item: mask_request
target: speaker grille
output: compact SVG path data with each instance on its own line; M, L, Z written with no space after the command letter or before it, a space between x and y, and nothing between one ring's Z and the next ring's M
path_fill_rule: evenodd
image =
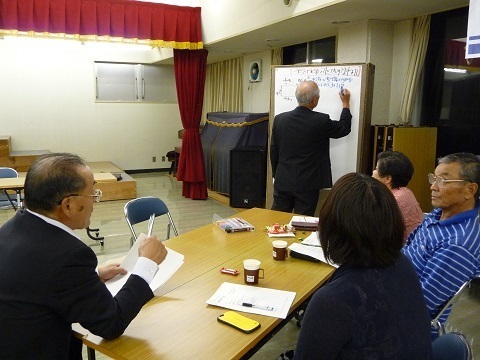
M230 206L235 207L246 208L259 207L263 208L265 204L266 176L266 150L262 147L243 147L231 149L230 154Z

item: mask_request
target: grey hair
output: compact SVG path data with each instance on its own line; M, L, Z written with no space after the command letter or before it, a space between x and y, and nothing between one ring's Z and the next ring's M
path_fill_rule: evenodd
M84 160L75 154L63 153L49 153L38 158L29 168L26 177L24 188L26 207L32 211L41 212L48 212L53 210L64 197L71 193L79 192L87 186L86 182L79 172L79 168L87 166Z
M480 161L479 157L471 153L460 152L462 153L455 153L447 155L438 159L438 164L460 163L460 175L462 179L469 182L476 183L479 187L476 194L477 199L480 195Z
M319 97L320 91L317 84L313 81L301 81L297 86L295 93L296 98L299 105L305 105L310 104L315 97Z

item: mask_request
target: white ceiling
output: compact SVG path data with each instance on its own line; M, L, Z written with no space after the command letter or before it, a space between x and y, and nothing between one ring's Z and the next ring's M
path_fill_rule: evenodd
M274 48L282 47L314 40L336 35L338 26L342 26L331 22L341 20L353 23L372 19L390 21L399 21L413 18L422 15L431 14L467 6L469 5L469 0L346 0L324 8L300 15L253 30L214 42L203 44L209 52L208 63L212 63L249 54L261 52ZM295 6L299 0L293 2L291 6Z

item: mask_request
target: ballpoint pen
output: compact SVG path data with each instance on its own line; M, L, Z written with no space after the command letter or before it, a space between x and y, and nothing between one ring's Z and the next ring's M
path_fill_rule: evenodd
M246 302L242 303L242 306L247 307L259 309L263 310L272 311L274 310L274 307L268 306L257 305L249 303L244 303Z
M150 217L148 226L147 237L150 237L152 233L154 223L155 219L155 214L152 214Z

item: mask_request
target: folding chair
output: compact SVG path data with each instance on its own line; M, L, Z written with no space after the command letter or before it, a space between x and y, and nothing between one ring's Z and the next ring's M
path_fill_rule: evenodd
M432 360L469 360L473 357L471 348L466 338L462 333L456 332L450 332L440 336L432 342Z
M469 287L469 285L472 280L473 279L469 279L469 280L465 282L451 298L443 305L441 309L437 314L431 321L431 326L436 329L438 330L439 337L446 333L445 332L444 324L440 322L440 319L447 309L448 309L455 304L455 303L459 298L463 290L467 287Z
M14 210L17 210L17 206L19 206L18 201L18 196L17 199L12 199L11 196L6 189L3 189L1 194L0 195L0 206L7 206L11 205ZM0 178L18 178L18 173L15 169L7 167L0 167Z
M147 197L142 197L131 200L125 204L124 209L125 218L132 234L131 241L131 247L137 238L133 225L149 220L152 213L156 217L164 215L167 215L168 219L166 240L170 238L170 229L173 229L175 236L179 236L168 208L162 200L156 197L149 196Z

